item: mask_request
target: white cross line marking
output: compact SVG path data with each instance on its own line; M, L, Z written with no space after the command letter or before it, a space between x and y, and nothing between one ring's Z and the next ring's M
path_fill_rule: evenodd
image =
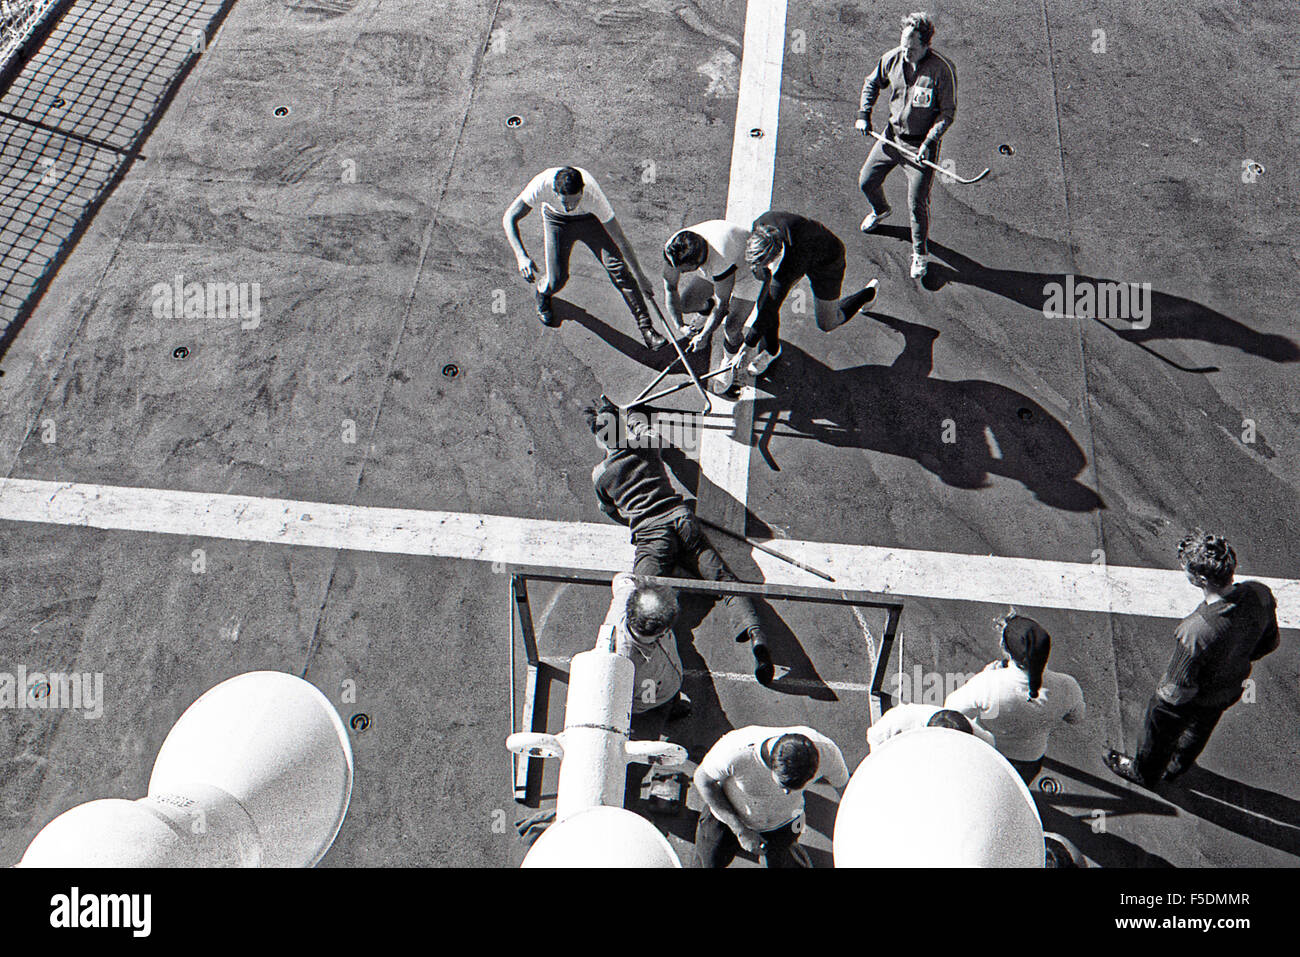
M796 679L778 677L774 684L779 688L787 688L800 691L816 692L825 689L846 693L867 693L871 690L868 684L861 683ZM757 678L751 673L721 672L702 669L689 669L682 672L685 678L696 679L709 678L723 681L758 684ZM570 664L573 656L542 656L543 663L553 666ZM781 674L782 669L778 666L777 673Z
M725 219L746 226L770 207L773 185L785 35L787 0L749 0L747 7ZM752 384L745 384L736 403L720 398L712 399L714 411L736 422L733 431L707 430L702 438L699 455L700 482L697 491L697 513L735 532L744 532L753 425L753 406L756 393ZM758 137L750 135L754 128L762 132Z
M614 572L630 568L634 552L624 527L607 524L540 520L482 514L356 506L244 496L11 478L0 480L0 520L374 552L475 560L546 569L561 567ZM835 576L834 586L755 549L749 553L768 583L810 585L837 596L842 590L861 590L903 596L1178 619L1190 614L1200 598L1180 571L780 539L762 542ZM1300 629L1300 580L1256 577L1277 595L1279 625Z

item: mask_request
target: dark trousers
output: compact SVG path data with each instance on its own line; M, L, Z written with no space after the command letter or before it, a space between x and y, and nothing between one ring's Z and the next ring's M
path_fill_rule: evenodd
M701 579L718 582L738 580L705 536L694 514L685 514L670 522L636 529L632 537L635 545L633 575L673 577L673 567L680 565ZM755 605L747 596L730 594L723 599L729 610L737 637L750 628L760 625Z
M1143 736L1134 757L1134 768L1145 784L1156 785L1165 773L1175 776L1187 770L1202 752L1222 715L1233 702L1223 706L1209 706L1192 703L1177 705L1169 704L1157 695L1152 697L1145 716Z
M619 291L640 327L650 327L649 312L642 293L613 239L600 221L592 214L585 214L571 219L559 218L544 207L543 214L547 275L546 284L538 291L542 297L549 297L561 291L568 281L570 255L575 242L582 242L600 260L612 283Z
M859 185L874 211L881 211L888 205L882 188L886 177L894 167L902 165L908 184L908 196L913 252L918 255L926 255L929 221L929 198L934 173L930 168L918 165L908 160L892 145L887 146L878 140L874 145L860 172ZM914 152L919 148L919 144L906 143L902 144ZM937 147L931 161L938 163Z
M1033 761L1022 761L1008 758L1007 760L1020 775L1026 784L1030 785L1041 770L1045 756Z
M738 839L729 827L715 817L707 806L700 814L695 835L693 866L697 868L725 868L731 864L741 849ZM794 857L791 852L799 840L803 821L802 816L793 822L775 830L760 833L766 847L760 855L760 859L764 866L770 868L794 868L802 866Z
M672 710L680 695L680 691L663 704L639 713L634 712L631 717L629 740L638 741L658 741L662 737ZM636 802L644 779L651 766L640 762L629 762L626 769L625 790L625 806L629 807Z

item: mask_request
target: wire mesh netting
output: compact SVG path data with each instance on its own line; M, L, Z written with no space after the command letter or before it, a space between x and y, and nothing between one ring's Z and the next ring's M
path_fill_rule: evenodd
M0 98L0 351L4 350L61 261L61 257L113 183L126 170L186 69L206 48L210 32L233 0L148 0L128 4L98 0L3 3L0 22L17 37L12 57L44 16L46 35L30 52Z

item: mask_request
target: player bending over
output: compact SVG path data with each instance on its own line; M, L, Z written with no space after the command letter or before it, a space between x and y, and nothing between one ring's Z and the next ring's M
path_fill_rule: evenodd
M794 852L804 825L804 789L821 777L842 793L850 778L840 750L830 739L809 727L778 728L750 726L725 734L704 756L694 776L695 785L706 805L699 818L695 838L695 867L726 868L740 849L759 855L767 868L796 867L802 863Z
M537 174L513 202L503 216L503 229L516 256L518 271L530 284L538 280L536 265L527 253L519 233L519 223L538 205L542 205L547 276L535 288L539 318L544 325L555 326L550 298L564 288L568 278L570 256L574 242L581 241L599 258L613 284L623 297L635 320L647 348L655 350L666 344L666 340L654 330L644 296L653 297L653 288L640 266L635 253L602 190L590 173L579 167L555 167Z
M658 448L658 437L651 428L624 427L617 407L607 401L584 410L584 418L606 456L593 470L593 484L602 511L613 520L630 527L635 550L633 569L634 575L672 577L674 567L680 565L701 579L716 581L738 581L705 536L689 504L673 489ZM753 602L745 595L727 594L724 599L732 618L737 642L749 639L755 663L754 676L765 685L774 679L774 665Z
M746 248L746 260L755 277L763 283L754 316L744 325L744 349L733 355L728 349L727 360L738 367L745 352L760 347L746 370L753 376L761 375L780 354L779 313L786 296L802 277L807 276L813 293L817 325L823 331L830 331L845 323L875 299L879 282L874 279L859 291L843 299L839 297L846 267L844 244L830 229L818 222L793 213L768 211L754 221Z

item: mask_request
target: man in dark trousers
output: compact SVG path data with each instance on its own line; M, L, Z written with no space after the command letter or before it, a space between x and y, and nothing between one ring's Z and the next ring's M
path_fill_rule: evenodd
M889 122L884 131L885 138L901 144L930 162L937 162L942 137L953 122L957 105L957 78L953 63L930 48L935 26L926 12L916 12L903 17L900 45L884 54L863 84L856 128L869 136L872 109L881 90L889 89ZM934 170L905 158L896 147L873 139L873 146L861 170L858 182L872 209L861 225L862 232L872 232L891 212L883 192L883 182L890 171L901 163L907 178L913 252L910 274L915 280L925 276L929 219L929 199Z
M1250 581L1233 584L1237 557L1223 537L1196 531L1179 544L1179 559L1190 582L1202 589L1205 599L1176 629L1177 642L1166 672L1147 708L1142 739L1133 758L1112 750L1106 755L1105 764L1120 777L1148 788L1177 779L1194 764L1224 711L1240 699L1253 662L1274 651L1280 643L1274 595L1264 584Z
M680 565L702 579L714 581L738 581L703 533L689 504L675 491L665 469L659 448L663 442L654 430L623 417L616 406L606 400L584 410L584 418L606 457L593 469L593 484L602 511L615 521L630 527L635 548L633 575L673 577L673 567ZM734 622L736 641L750 640L755 663L754 676L765 685L774 679L774 664L753 603L746 595L728 594L724 599Z
M745 252L746 262L756 278L763 283L753 317L744 325L743 351L731 343L726 343L727 361L739 366L745 352L760 347L746 370L753 376L761 375L780 354L779 311L789 292L800 279L807 275L813 293L815 317L820 330L828 332L842 325L875 300L878 284L874 279L858 292L839 299L846 267L844 244L830 229L818 222L790 212L769 211L758 217L752 225Z
M574 242L581 241L598 257L632 313L647 348L656 350L668 342L654 330L644 297L654 298L653 286L643 272L634 251L603 191L592 175L578 166L549 168L536 175L510 205L503 217L503 226L522 278L537 285L535 290L539 319L545 326L555 325L550 298L564 288L569 275L569 259ZM524 247L519 231L519 222L540 204L543 216L546 274L539 282L536 266Z

